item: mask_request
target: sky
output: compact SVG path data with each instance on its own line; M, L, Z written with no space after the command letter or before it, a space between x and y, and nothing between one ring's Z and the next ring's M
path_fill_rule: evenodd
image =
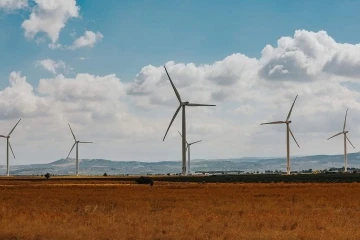
M360 147L360 127L356 124L360 119L360 14L360 1L351 0L339 1L263 1L253 0L245 1L226 0L222 1L188 0L159 1L71 0L0 0L0 134L7 135L18 120L22 119L10 139L17 159L10 157L10 164L48 163L66 157L74 141L68 126L69 122L78 140L95 142L79 145L79 159L98 158L119 161L179 161L180 169L181 149L181 138L178 133L181 128L181 113L177 116L164 142L162 138L179 103L164 70L165 64L183 100L195 103L216 104L216 107L186 107L187 141L203 140L192 147L191 158L196 159L213 159L251 157L286 157L286 125L259 125L263 122L285 120L292 103L298 95L291 117L291 128L301 148L290 140L291 155L343 154L343 138L326 139L342 130L346 109L349 109L347 123L348 136L355 147ZM6 164L6 139L0 147L0 165ZM348 144L348 152L358 151ZM74 151L69 157L75 157Z

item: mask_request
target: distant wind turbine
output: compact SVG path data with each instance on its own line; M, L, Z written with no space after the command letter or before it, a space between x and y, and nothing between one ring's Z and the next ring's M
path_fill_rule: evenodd
M14 130L21 120L21 118L12 129L8 135L7 136L3 135L0 135L0 137L6 138L7 142L7 152L6 156L7 160L7 176L9 176L9 147L15 159L15 155L11 146L9 138L10 138L10 136Z
M339 133L338 133L331 137L326 140L328 140L337 136L341 134L344 134L344 172L347 172L347 144L346 140L348 140L348 142L354 147L352 148L356 148L354 146L349 139L346 134L350 131L345 131L347 115L348 110L347 108L344 122L343 131Z
M76 145L76 176L78 176L79 172L79 168L78 153L78 144L81 143L94 143L92 142L84 142L76 140L76 138L71 128L70 124L68 124L72 134L75 141L67 157L68 159L70 155L70 154L72 151L75 145Z
M294 106L296 100L298 96L299 95L297 95L292 105L287 117L285 121L277 121L273 122L261 123L261 125L270 124L284 124L285 122L287 129L286 133L287 153L287 175L290 175L290 154L289 137L289 133L290 133L295 142L299 148L301 148L300 147L293 134L291 130L289 124L293 121L289 120Z
M182 109L182 158L182 175L186 175L186 123L185 110L185 106L217 106L215 105L203 104L189 103L188 101L184 102L182 102L180 95L171 79L169 74L165 66L164 67L171 84L179 102L179 106L176 111L168 127L164 137L163 140L164 141L167 134L170 128L180 109L181 107Z
M186 143L188 154L188 173L189 175L191 171L190 170L190 146L197 143L201 142L203 140L200 140L195 142L189 143L186 141ZM181 135L180 131L177 132L180 134L181 138L182 137L182 133Z

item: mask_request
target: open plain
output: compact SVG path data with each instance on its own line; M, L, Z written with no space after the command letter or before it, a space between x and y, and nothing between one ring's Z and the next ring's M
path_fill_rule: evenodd
M154 186L136 184L130 179L126 181L111 179L72 179L52 178L48 180L25 178L0 178L0 239L360 239L358 228L360 221L360 183L208 183L155 181Z

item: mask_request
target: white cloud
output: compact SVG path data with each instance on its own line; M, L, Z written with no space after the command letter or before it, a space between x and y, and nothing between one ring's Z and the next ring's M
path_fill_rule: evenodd
M70 122L80 139L96 139L92 134L96 135L97 146L101 148L102 141L106 144L111 139L116 142L128 137L146 137L153 131L149 121L143 121L133 116L128 110L123 101L126 86L113 74L105 76L96 76L88 74L79 74L72 78L66 78L61 75L47 79L41 79L38 88L34 89L19 72L11 72L9 80L10 86L0 91L0 110L1 132L8 132L19 118L24 118L13 136L12 143L19 161L26 159L27 163L37 161L50 161L54 158L64 157L69 150L68 146L71 136L66 123ZM46 149L52 149L56 152L49 152L50 155L43 155ZM56 150L52 148L57 144ZM43 153L37 155L36 151ZM83 158L87 154L82 154Z
M339 44L337 50L332 56L326 63L324 67L325 72L348 77L360 77L360 44L355 45L347 44Z
M235 109L233 113L235 114L244 115L251 115L255 113L256 109L254 109L254 107L249 104L245 104Z
M48 71L54 74L58 73L57 72L57 70L62 69L64 70L67 69L66 65L63 61L59 60L60 61L55 61L51 59L43 59L45 60L41 60L37 61L37 65L40 66L41 66Z
M68 47L71 49L75 49L87 47L89 48L94 47L95 44L103 39L103 35L99 32L85 31L84 35L80 37L73 42L72 46Z
M262 121L284 120L296 95L299 94L292 116L292 128L301 145L305 145L305 149L293 149L294 153L308 154L318 153L330 146L336 146L336 143L324 141L334 131L340 129L346 107L350 109L351 119L360 119L360 103L360 89L346 83L357 82L359 58L358 45L338 43L324 31L314 32L300 30L295 32L294 37L283 37L279 39L277 47L267 45L263 50L260 59L250 58L242 54L233 54L212 64L201 64L168 62L166 66L183 100L218 104L214 109L199 108L195 110L188 108L187 113L189 132L196 134L195 128L189 126L209 126L214 129L219 129L228 135L211 135L219 138L217 144L227 150L221 151L233 156L249 156L284 155L284 146L274 139L284 142L285 135L283 126L259 126ZM128 88L128 93L133 103L139 110L151 112L165 111L168 122L163 126L164 130L173 115L178 103L169 81L162 66L154 66L150 65L143 68ZM232 149L223 144L228 139L241 142L242 149L238 150ZM348 122L353 135L360 133L360 129ZM317 132L316 138L310 142L307 137ZM268 152L257 152L257 146L261 149L272 149ZM228 119L228 122L220 126L220 118ZM210 131L205 128L198 137ZM180 129L173 126L171 132ZM315 139L319 142L313 146ZM237 124L238 130L234 129ZM208 155L204 150L203 154Z
M28 6L28 0L0 0L0 9L10 10L17 10L25 8Z
M62 45L58 43L49 43L48 46L50 49L54 49L53 50L62 48Z
M187 107L186 112L188 140L204 140L194 150L194 154L202 158L217 158L251 156L285 156L285 126L259 126L262 121L285 120L295 95L299 95L291 117L291 127L302 149L291 147L291 154L333 154L342 152L342 140L326 141L327 138L341 130L346 108L349 108L348 123L351 139L355 146L360 146L360 128L355 123L360 120L360 84L358 80L357 64L359 63L358 45L338 43L324 31L316 32L302 30L295 32L294 36L280 38L276 46L265 46L259 59L251 58L239 53L231 55L213 63L204 64L167 62L166 66L180 94L183 101L216 104L216 107ZM24 159L31 155L31 149L55 149L44 157L34 153L34 158L49 162L58 156L62 157L68 153L71 143L71 136L66 124L69 120L81 139L93 140L98 143L82 153L81 157L100 158L108 158L118 160L179 160L181 156L180 147L180 138L177 131L181 129L181 111L173 124L164 143L162 141L166 129L178 105L176 97L167 77L163 66L149 65L141 68L134 81L125 83L113 74L98 76L82 73L70 78L60 75L45 79L40 79L39 84L34 90L19 73L12 73L10 86L0 92L0 120L12 119L3 123L11 125L19 117L24 117L23 128L17 135ZM57 139L56 149L46 139Z
M261 77L271 80L287 80L306 81L313 80L317 75L321 73L324 65L327 61L336 51L338 44L324 31L320 31L316 33L303 30L297 30L293 38L289 37L283 37L278 40L278 46L275 48L269 45L268 45L263 49L261 59L260 58L261 67L259 73Z
M230 86L237 83L244 84L249 84L256 76L256 71L255 71L258 67L258 61L254 58L250 58L242 54L234 54L225 58L221 61L215 62L214 64L206 66L206 76L204 77L220 85ZM244 81L239 82L239 79L241 79Z
M79 114L78 121L84 121L105 118L117 118L127 116L126 107L121 101L125 94L126 85L123 83L113 74L105 76L96 76L88 74L79 74L72 78L66 78L62 75L57 75L56 77L47 79L40 79L38 88L34 91L33 87L26 81L26 77L22 77L20 72L11 72L9 79L10 86L0 92L0 119L8 119L22 117L39 117L44 115L51 116L60 116L67 112L72 112L75 116Z
M22 77L20 72L11 72L9 79L10 86L1 91L0 92L0 119L10 119L22 117L40 117L47 114L49 107L45 99L42 98L35 95L33 91L33 87L26 81L26 77Z
M59 75L54 78L48 79L41 79L39 85L38 89L41 94L49 96L53 98L58 101L67 102L74 102L80 100L85 101L83 102L90 101L100 102L108 100L117 100L125 95L126 87L114 74L109 75L105 76L96 76L88 74L77 74L75 78L66 78L62 75Z
M24 28L26 37L31 39L40 32L47 34L50 39L52 44L54 44L58 41L60 32L65 26L66 22L71 18L75 18L79 17L79 12L80 8L76 4L76 0L63 0L59 1L51 0L34 0L36 4L32 10L29 18L22 23L22 27Z

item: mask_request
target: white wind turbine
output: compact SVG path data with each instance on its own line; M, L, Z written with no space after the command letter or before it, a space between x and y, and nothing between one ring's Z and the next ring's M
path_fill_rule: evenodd
M72 134L75 141L67 157L68 158L74 147L76 144L76 175L77 177L79 173L79 169L78 154L78 144L81 143L94 143L92 142L84 142L76 140L76 138L71 128L70 124L68 124Z
M164 137L163 140L164 141L167 134L170 128L180 109L181 107L182 109L182 158L182 175L186 175L186 126L185 107L188 106L215 106L217 105L201 104L189 103L188 101L184 102L182 102L180 95L177 90L171 79L169 74L165 66L164 67L166 72L174 91L177 97L179 102L179 106L176 111L168 127Z
M347 136L347 133L350 131L345 131L347 115L348 110L347 108L344 122L343 131L339 133L338 133L331 137L326 140L328 140L341 134L344 134L344 172L347 172L347 147L346 140L348 140L351 145L352 145L354 149L355 148L353 144L351 142Z
M286 134L287 152L287 175L290 175L290 154L289 137L289 133L290 133L295 142L299 148L301 148L300 147L293 134L291 130L289 124L293 121L289 120L296 100L298 96L299 95L297 95L292 105L287 117L285 121L277 121L273 122L261 123L261 125L270 124L284 124L285 122L287 129Z
M188 174L190 174L190 146L197 143L201 142L203 140L198 140L200 141L194 141L196 142L188 143L186 140L186 144L188 153ZM181 133L178 131L178 132L182 138L182 136Z
M7 136L3 135L0 135L0 137L6 138L7 144L7 150L6 148L7 154L6 153L7 162L7 176L9 176L9 147L15 159L15 156L9 140L10 136L18 124L21 120L21 118L12 129L8 135Z

